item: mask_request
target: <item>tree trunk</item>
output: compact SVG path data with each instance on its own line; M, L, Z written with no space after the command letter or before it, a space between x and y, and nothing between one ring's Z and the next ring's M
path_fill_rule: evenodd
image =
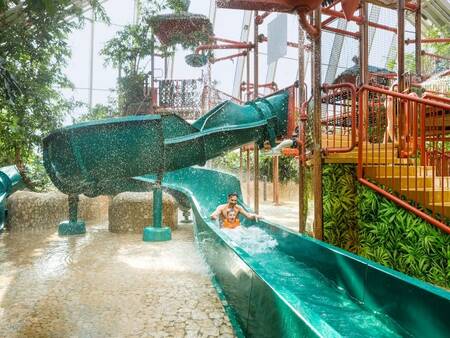
M36 191L35 185L34 184L28 176L26 170L25 166L22 160L21 154L19 146L17 146L13 149L15 149L15 164L22 178L22 180L29 190Z

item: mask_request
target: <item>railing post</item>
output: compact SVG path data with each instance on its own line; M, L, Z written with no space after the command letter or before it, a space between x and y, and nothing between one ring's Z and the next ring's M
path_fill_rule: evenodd
M305 79L305 58L304 54L305 52L304 48L305 40L304 32L299 19L298 24L298 63L299 75L298 98L297 107L294 104L294 110L297 108L298 112L297 122L298 128L298 138L302 137L303 130L305 127L303 122L301 119L303 104L305 100L306 92L304 87ZM305 145L298 142L299 155L298 159L299 173L298 171L299 187L298 203L299 205L299 232L304 233L306 229L305 210L304 204L305 198L305 168L300 147L304 147ZM294 87L292 91L296 91Z
M274 189L273 190L274 192L273 201L275 205L279 205L279 156L274 156L273 159L273 185Z
M398 26L397 41L398 45L397 48L398 52L397 55L398 71L397 75L398 91L399 93L403 93L405 88L405 66L404 62L405 44L405 0L398 0ZM398 109L399 133L399 139L400 151L403 152L406 150L407 146L406 141L407 131L405 127L407 122L406 119L404 106L401 99L398 100L396 105Z
M256 100L258 97L259 79L258 81L259 59L258 52L259 54L258 42L258 11L255 11L254 24L254 88L253 86L254 92L254 99ZM254 209L255 213L259 213L259 151L258 144L254 142Z
M417 6L415 14L415 62L416 74L419 79L421 79L422 72L421 55L421 0L416 0L416 4Z
M313 144L313 179L314 201L314 237L319 240L323 240L323 221L322 216L323 212L322 179L322 167L321 144L321 34L320 30L321 26L321 11L320 8L314 11L314 24L319 33L318 37L313 40L313 55L314 57L312 73L313 77L314 113Z

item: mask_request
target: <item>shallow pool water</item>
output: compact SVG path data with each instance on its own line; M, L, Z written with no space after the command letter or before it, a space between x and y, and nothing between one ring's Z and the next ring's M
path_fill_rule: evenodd
M0 235L0 337L185 337L216 336L233 337L233 331L210 279L209 271L195 245L191 226L182 226L173 232L173 241L161 243L147 243L142 241L142 234L113 234L108 231L107 224L88 226L86 235L59 238L55 229L31 232L4 233Z

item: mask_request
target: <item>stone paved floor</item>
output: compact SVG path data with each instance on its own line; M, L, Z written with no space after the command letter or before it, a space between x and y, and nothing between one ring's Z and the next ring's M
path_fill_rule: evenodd
M183 226L173 233L174 240L163 243L144 243L139 235L120 235L109 233L106 226L89 226L87 235L62 238L54 231L32 233L5 233L0 236L0 337L218 337L233 337L232 328L208 276L208 271L195 246L191 226Z

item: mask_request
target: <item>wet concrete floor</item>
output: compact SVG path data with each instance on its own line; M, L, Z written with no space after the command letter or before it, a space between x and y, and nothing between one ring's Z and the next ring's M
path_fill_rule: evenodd
M209 277L207 267L200 255L193 240L192 225L181 226L173 232L173 241L161 243L146 243L136 234L114 234L109 232L106 225L88 226L87 235L68 237L59 237L55 230L32 233L5 233L0 235L0 337L224 337L233 337L233 331Z
M299 231L299 216L298 209L299 211L298 201L281 201L279 205L275 205L272 201L261 201L260 206L259 214L265 219L269 221L283 226L297 232ZM312 201L310 203L308 216L307 218L306 231L313 233L313 209L314 207Z

